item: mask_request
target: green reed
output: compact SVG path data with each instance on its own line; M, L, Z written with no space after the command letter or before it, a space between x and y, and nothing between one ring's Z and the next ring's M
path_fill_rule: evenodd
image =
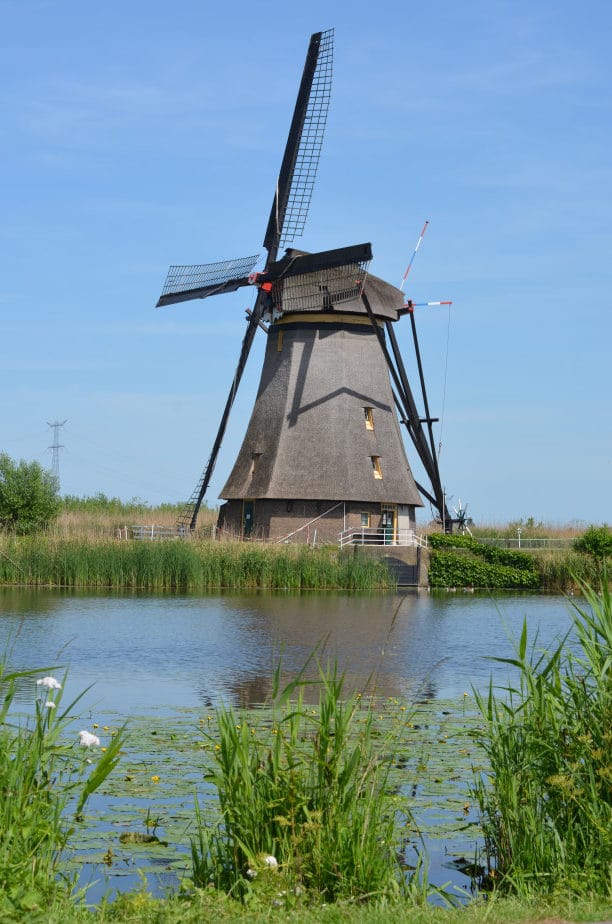
M599 577L599 568L594 558L584 553L571 550L562 552L541 552L534 556L534 562L539 573L541 588L547 591L559 592L579 591L581 583L596 584Z
M4 538L0 541L0 584L50 585L75 588L89 587L153 591L230 589L241 590L263 589L270 590L333 589L369 589L393 586L393 581L384 565L374 560L341 552L337 549L231 543L167 541L112 541L62 540L40 537Z
M70 897L74 881L61 872L61 860L87 799L101 785L117 763L123 735L118 733L103 753L89 750L98 740L93 735L89 744L78 744L73 733L68 741L68 727L72 721L71 713L80 696L66 707L62 705L62 685L53 677L39 677L36 688L34 680L42 671L11 671L0 661L0 919L37 919L54 899ZM15 712L16 687L28 683L37 691L33 715L26 717ZM69 807L74 820L70 822Z
M526 622L513 659L498 659L519 669L519 685L506 687L498 697L490 686L488 696L477 695L477 702L486 724L480 740L490 763L490 775L476 780L474 792L480 806L491 878L503 890L525 894L558 890L611 895L612 886L612 604L607 573L603 569L601 593L582 584L585 604L572 604L573 625L580 645L578 652L569 648L566 637L553 652L538 652L536 638L529 652Z
M316 709L305 703L304 692L309 683L301 675L280 691L280 665L276 672L271 710L263 727L252 713L238 713L229 705L217 709L217 735L207 737L213 745L214 764L207 777L218 794L220 817L215 824L206 824L198 812L198 832L192 843L193 880L198 887L214 887L244 901L260 901L287 908L302 904L394 899L403 895L423 899L428 888L420 869L408 879L397 856L397 812L409 817L405 800L391 793L390 774L396 762L401 731L380 732L372 706L364 705L359 695L343 699L343 679L334 669L320 670L319 680L313 682L319 694Z

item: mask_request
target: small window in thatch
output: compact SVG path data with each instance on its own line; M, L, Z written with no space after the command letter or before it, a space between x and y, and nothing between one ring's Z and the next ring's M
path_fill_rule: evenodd
M371 522L370 513L366 512L361 512L361 526L369 529Z
M261 454L260 452L251 452L251 474L255 473Z
M377 479L382 479L382 474L380 462L380 457L376 456L372 456L371 458L374 477Z
M364 407L365 423L367 429L373 431L374 427L373 408L371 407Z

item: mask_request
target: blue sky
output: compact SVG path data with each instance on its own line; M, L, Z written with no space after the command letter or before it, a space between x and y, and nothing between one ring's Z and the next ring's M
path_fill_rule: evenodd
M612 6L606 2L469 0L420 2L283 3L134 2L93 5L67 0L0 2L0 148L2 159L0 246L0 452L50 465L52 433L46 422L68 419L61 432L60 472L63 493L175 502L188 497L205 465L237 358L251 291L154 310L169 263L204 263L259 251L309 38L314 31L335 27L334 81L327 133L306 231L297 244L311 251L371 240L374 273L398 285L425 219L430 225L409 278L407 292L414 300L453 299L452 309L426 309L417 318L432 414L442 419L436 430L442 475L451 506L466 502L475 521L500 523L527 516L550 523L611 521L612 436L609 381L612 229ZM237 452L256 390L264 347L260 336L251 355L207 500L214 505ZM397 334L408 352L408 320Z

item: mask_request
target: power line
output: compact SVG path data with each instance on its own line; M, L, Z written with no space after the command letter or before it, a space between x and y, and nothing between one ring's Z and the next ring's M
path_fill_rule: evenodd
M49 422L46 423L53 429L53 443L47 448L52 450L51 472L57 480L58 488L59 488L60 479L59 468L59 450L66 447L59 443L59 429L64 426L67 420L60 422L56 420L53 423Z

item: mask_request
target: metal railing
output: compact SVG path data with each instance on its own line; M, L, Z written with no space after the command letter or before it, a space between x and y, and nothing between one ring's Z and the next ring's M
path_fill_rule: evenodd
M508 549L533 550L555 549L562 550L570 549L575 541L575 538L565 537L552 537L530 538L490 537L482 538L478 537L477 541L482 544Z
M418 546L427 547L427 537L417 535L413 529L398 529L394 531L383 528L353 527L340 532L338 540L341 548L347 545L391 546L414 547Z
M169 527L152 524L150 525L136 525L126 526L118 530L118 538L123 539L130 539L150 541L174 539L182 539L189 538L189 530L185 527Z

